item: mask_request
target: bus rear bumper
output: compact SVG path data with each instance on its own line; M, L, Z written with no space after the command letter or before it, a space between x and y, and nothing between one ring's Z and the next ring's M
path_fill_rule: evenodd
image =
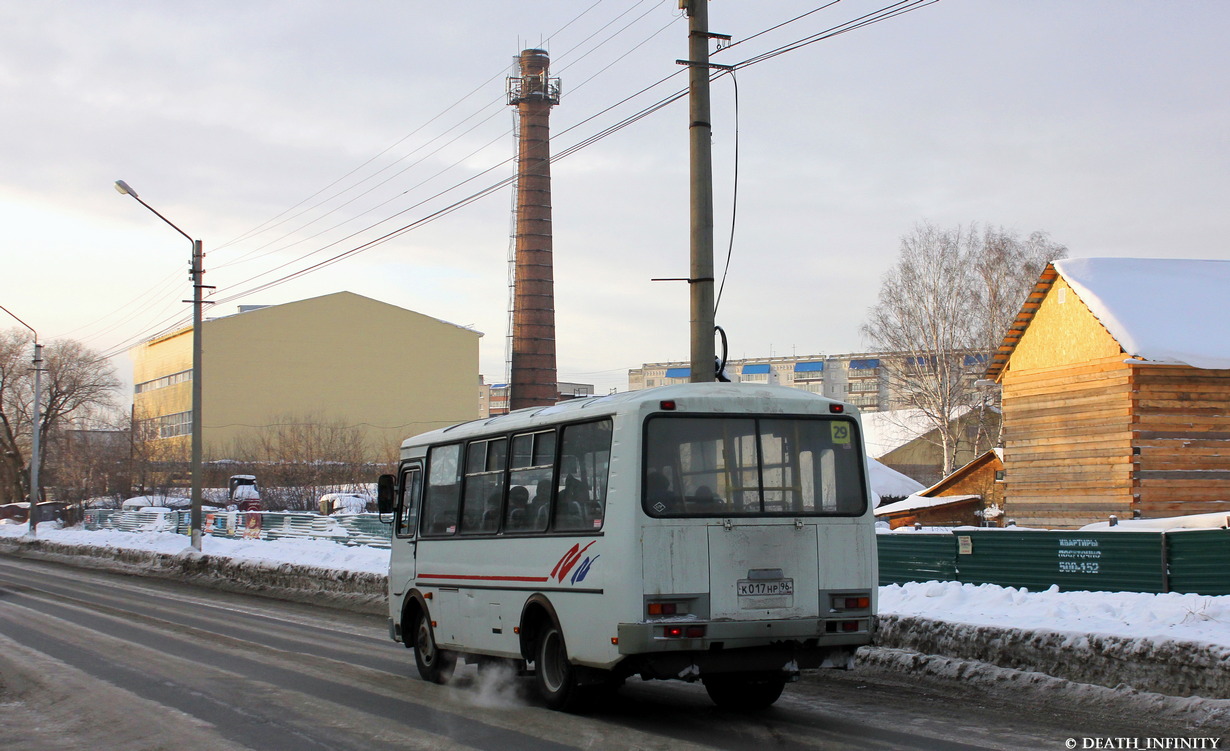
M793 676L803 669L833 668L852 669L856 648L871 643L874 620L868 616L836 620L827 618L772 621L660 621L618 624L618 650L623 657L621 673L639 673L645 678L694 680L710 674L740 672L784 672Z

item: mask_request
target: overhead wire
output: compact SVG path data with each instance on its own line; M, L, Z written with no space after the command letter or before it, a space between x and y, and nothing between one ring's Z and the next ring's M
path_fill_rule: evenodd
M733 88L734 129L733 178L730 235L726 258L714 305L715 317L720 306L732 258L737 223L739 151L739 103L736 70L751 66L826 39L893 18L935 3L940 0L901 0L870 13L744 60L717 74L711 76L711 80L729 72ZM833 0L826 4L717 50L722 51L790 24L837 4L842 0Z
M233 239L219 245L214 250L225 248L284 224L336 198L354 187L363 183L420 150L421 146L403 157L351 186L320 201L312 206L292 214L295 209L303 206L314 198L320 196L343 182L349 177L358 173L381 157L392 151L398 146L447 114L469 99L475 94L487 88L492 81L505 74L505 68L501 71L487 79L465 95L461 97L448 107L412 131L361 164L304 199L275 216ZM164 294L153 302L150 301L150 295L155 293L160 289L166 290L167 281L162 281L146 294L140 295L132 301L121 306L113 312L104 317L112 316L127 308L134 303L141 303L139 307L117 324L113 325L90 338L96 338L119 328L125 323L146 313L156 305L164 296L168 300L178 294L173 290ZM596 0L551 34L547 36L546 40L552 40L561 33L575 24L601 4L601 0ZM477 113L476 111L444 131L443 135L463 124ZM591 34L584 40L574 45L566 51L565 55L583 46L587 40L592 39L595 35ZM126 340L134 342L144 338L148 338L148 333L143 333ZM214 268L225 268L236 261L228 261ZM503 99L503 95L487 103L484 108ZM163 319L156 325L161 328L165 324L169 323L169 319ZM282 234L282 238L286 238L295 233ZM504 131L501 137L506 136L512 129ZM628 11L617 16L615 20L625 15ZM631 51L622 55L619 59L627 56ZM611 22L607 22L603 28L610 26ZM254 251L249 251L245 256L250 256ZM454 163L460 163L469 156ZM417 187L421 186L424 182L420 182ZM369 210L363 214L371 212ZM148 332L148 327L144 330Z
M336 224L321 232L300 239L283 246L270 250L267 252L257 254L257 251L267 248L278 240L272 241L250 251L243 256L223 264L216 268L224 268L234 264L249 260L253 260L256 258L264 257L316 238L325 233L341 227L356 220L361 217L371 213L373 211L405 195L416 188L420 187L429 181L425 180L399 194L392 196L384 201L356 215L349 217L346 221ZM462 137L495 117L499 112L493 112L492 114L479 123L473 126L444 144L430 152L423 157L400 170L398 172L357 196L341 204L313 220L282 236L277 239L285 239L297 232L333 213L350 204L362 197L367 195L388 182L412 168L420 164L428 158L438 153L446 147L454 143ZM621 60L654 37L661 33L664 29L670 27L667 25L652 34L647 38L626 52L610 64L609 64L597 73L584 81L575 88L578 88L602 73L616 63ZM630 22L610 36L605 39L596 47L587 52L579 59L574 63L587 56L597 49L628 29L655 9L650 8L650 10ZM455 166L468 160L474 153L455 161L447 168L437 173L433 177L437 177ZM598 4L595 3L567 24L557 30L556 34L569 26ZM599 32L604 29L608 28L612 23L625 15L637 6L633 6L599 29ZM596 32L572 47L569 51L578 49L588 41L594 38L598 32ZM447 131L423 146L425 146L446 135ZM456 125L459 125L474 117L475 113ZM492 79L490 79L479 88L485 87ZM503 99L502 96L493 101L499 101ZM380 173L378 172L366 179L369 179ZM503 135L507 135L510 131L505 131ZM489 102L486 107L495 102ZM420 149L416 149L412 154ZM321 205L318 202L317 207ZM371 227L366 228L371 230ZM281 268L281 266L275 268Z
M216 249L221 249L277 226L305 212L280 220L283 216L337 185L391 151L457 107L472 96L485 89L491 82L506 74L502 69L443 110L392 144L343 175L277 215L235 238L219 245ZM601 0L596 1L546 38L550 39L575 23L600 4ZM327 199L304 210L309 211L332 198Z
M210 302L227 302L262 291L313 272L370 249L451 213L505 187L515 181L515 175L497 181L409 223L366 242L278 278ZM802 47L933 4L940 0L902 0L884 8L741 61L735 68L751 66ZM687 95L687 90L683 89L665 97L616 123L560 151L552 157L552 161L565 158L639 121ZM429 201L447 194L509 162L510 157L420 202L358 232L297 259L299 261L375 227ZM593 120L671 79L680 72L677 71L558 133L552 140ZM840 2L836 0L826 5L753 35L758 36ZM731 247L728 251L727 264L728 270L733 246L734 214L732 210ZM711 80L724 75L727 70L712 74ZM266 272L246 280L251 281L272 272ZM671 22L650 37L655 36L675 22ZM285 268L288 264L282 264L274 269Z

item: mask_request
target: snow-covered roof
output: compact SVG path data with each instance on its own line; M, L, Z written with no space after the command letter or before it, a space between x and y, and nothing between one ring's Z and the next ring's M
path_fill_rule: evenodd
M988 455L993 454L1000 464L1003 464L1003 447L995 447L975 457L960 468L958 468L945 477L941 478L938 482L916 493L921 496L925 496L937 492L942 489L958 476L966 472L967 470L988 460Z
M878 507L874 511L876 517L895 513L939 507L980 498L976 493L972 495L956 495L929 497L912 495L900 501Z
M1072 258L1055 262L1055 268L1083 302L1129 355L1160 363L1179 364L1208 369L1230 369L1230 323L1221 308L1230 294L1230 261L1215 260L1125 258Z
M879 497L903 497L919 491L924 487L919 482L891 468L868 456L866 460L868 471L868 479L873 492Z
M1218 512L1193 515L1148 519L1126 519L1118 521L1116 525L1111 526L1108 521L1094 523L1081 527L1081 531L1121 531L1125 532L1194 529L1218 529L1230 525L1230 508L1225 512Z
M920 409L900 409L894 410L862 413L862 419L864 442L868 456L879 458L931 432L935 427ZM962 407L953 415L953 419L957 419L969 411L970 407Z
M121 509L140 509L153 507L186 508L191 505L191 499L186 497L157 495L146 495L127 499L122 502Z

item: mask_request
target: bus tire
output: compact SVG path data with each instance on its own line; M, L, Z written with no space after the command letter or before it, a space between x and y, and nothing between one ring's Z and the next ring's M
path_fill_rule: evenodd
M712 701L720 708L733 711L757 711L765 709L775 703L782 693L786 682L786 676L771 675L720 674L701 678L706 690Z
M568 659L566 645L562 629L552 621L541 629L535 644L535 680L539 693L548 707L554 710L567 711L578 709L582 703L582 690L578 681L577 671Z
M422 679L431 683L444 684L451 679L456 663L456 656L449 652L439 649L436 643L430 619L426 611L420 609L415 612L411 633L412 646L418 671Z

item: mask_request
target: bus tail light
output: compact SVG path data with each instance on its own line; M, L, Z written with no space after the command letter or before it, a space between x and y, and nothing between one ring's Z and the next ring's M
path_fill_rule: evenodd
M871 599L869 595L859 594L838 594L831 597L830 607L832 612L838 612L852 610L868 610L871 606Z
M647 611L650 616L672 616L677 614L678 608L676 602L650 602L647 606Z
M660 403L660 409L664 411L672 411L676 410L677 406L676 402L673 400L661 400Z
M663 635L668 638L704 638L706 631L706 625L668 625L663 628Z
M839 403L829 404L829 409L831 413L836 414L840 414L844 413L844 405Z

